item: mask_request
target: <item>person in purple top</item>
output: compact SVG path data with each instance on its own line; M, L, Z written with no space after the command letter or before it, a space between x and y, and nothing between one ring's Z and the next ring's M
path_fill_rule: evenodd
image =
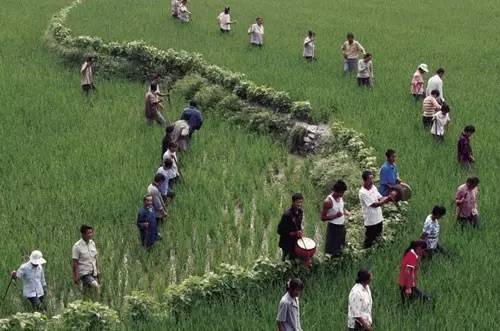
M191 137L193 132L200 129L202 127L203 121L203 117L201 113L197 108L197 104L194 100L190 100L189 107L185 109L184 110L181 115L181 120L184 120L188 122L189 128L189 137Z
M380 170L380 187L379 191L382 196L388 196L390 189L401 182L399 178L399 173L397 167L395 163L396 159L396 151L392 149L388 149L386 152L386 157L387 159L382 166Z
M475 161L470 144L470 139L475 131L475 127L472 125L467 125L464 129L458 141L457 148L457 155L458 161L463 167L468 169L472 167L472 166Z
M144 247L149 248L159 239L159 235L157 229L157 221L155 215L155 211L153 205L153 198L150 194L146 194L143 199L143 207L139 210L137 218L137 225L140 233L140 237L141 243Z

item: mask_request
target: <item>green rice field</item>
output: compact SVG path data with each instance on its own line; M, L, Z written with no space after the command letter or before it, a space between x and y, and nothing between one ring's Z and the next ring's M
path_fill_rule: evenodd
M374 324L376 330L491 330L500 326L499 282L494 275L497 258L497 191L500 131L496 129L500 63L497 59L500 8L495 1L386 1L355 2L341 0L231 1L232 17L238 21L230 35L221 35L215 19L227 2L189 2L194 21L183 25L170 18L168 1L86 0L67 19L74 35L100 36L107 41L143 40L162 49L172 48L198 52L209 62L234 71L245 73L250 80L289 92L294 99L311 101L317 121L339 120L365 134L367 143L375 147L380 163L387 148L396 148L401 177L414 188L408 224L403 227L396 242L331 274L317 273L308 280L300 302L304 330L340 330L346 327L347 297L358 269L365 266L373 270ZM44 48L42 37L50 17L70 0L22 1L4 0L0 16L0 111L2 122L0 129L0 221L3 237L0 264L0 294L4 294L10 275L33 249L40 249L48 261L46 269L49 315L81 295L71 284L70 254L72 245L79 239L78 225L86 222L95 226L104 282L102 302L120 308L123 296L138 288L155 295L190 275L200 275L222 263L248 265L258 256L278 257L276 226L292 192L301 191L306 195L306 233L312 236L325 230L317 218L322 197L309 180L310 162L289 155L287 149L269 138L239 130L219 117L209 116L186 153L179 156L185 179L176 189L177 196L169 210L169 220L159 228L164 238L148 253L140 247L134 220L145 190L159 164L162 128L145 126L142 113L145 88L140 82L97 79L98 92L87 100L80 91L78 68L68 68ZM270 286L235 299L223 299L200 306L178 320L128 326L124 329L163 330L269 330L275 327L276 308L284 289ZM449 210L441 225L442 244L450 250L450 257L438 256L421 267L420 287L435 297L435 308L416 306L409 310L401 309L396 281L401 256L408 243L419 236L424 219L436 203L444 204ZM451 107L452 122L443 145L435 145L429 132L421 128L420 107L410 97L410 79L418 64L424 62L433 70L445 67L444 94ZM456 164L456 141L464 125L473 123L477 130L472 142L477 164L472 173L481 177L480 196L481 229L461 231L455 224L453 202L455 188L469 176ZM372 90L358 89L353 77L343 77L340 46L349 30L374 57L375 85ZM18 284L0 305L0 317L27 310ZM264 48L251 48L246 31L257 15L263 17L266 31ZM301 57L303 39L310 28L316 32L318 61L306 64ZM186 102L175 93L166 114L169 119L177 118Z

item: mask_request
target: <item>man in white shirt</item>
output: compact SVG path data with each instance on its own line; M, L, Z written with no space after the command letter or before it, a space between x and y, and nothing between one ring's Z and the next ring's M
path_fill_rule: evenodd
M80 229L81 235L81 239L74 244L72 250L72 276L74 284L79 284L80 280L85 287L94 289L98 294L100 293L99 274L97 259L98 252L95 244L92 239L94 234L93 228L88 225L82 225Z
M188 9L187 4L188 1L186 0L182 0L178 8L178 17L180 21L186 23L190 21L190 18L192 14Z
M353 331L363 330L372 331L372 298L369 284L371 283L372 277L372 273L366 270L360 270L357 275L356 283L350 291L348 303L348 317L347 322L348 330Z
M354 40L354 36L353 33L347 33L347 40L342 44L341 49L344 59L344 73L346 74L350 72L357 72L358 58L359 60L360 56L365 54L365 50L361 44L358 41Z
M426 96L430 96L432 91L435 90L439 91L439 96L437 100L441 105L445 100L443 92L443 80L442 80L445 73L445 71L443 68L439 68L438 70L437 68L436 74L429 79L427 85L426 92Z
M315 59L315 33L312 31L308 31L308 35L305 39L304 41L304 45L303 56L306 60L311 61Z
M346 231L345 226L345 216L350 215L349 211L345 210L343 196L347 188L346 182L339 180L333 185L332 192L324 201L321 216L321 221L328 222L325 246L325 253L334 256L340 255L345 244Z
M229 33L231 29L231 24L233 24L237 22L235 21L231 21L230 16L230 7L225 7L223 12L222 12L218 15L217 19L218 25L219 23L220 31L223 33Z
M47 286L42 265L46 263L46 261L43 257L42 253L38 250L34 250L31 254L28 262L21 265L17 271L13 271L11 274L12 279L21 279L23 283L23 296L30 302L34 311L43 310L43 301Z
M364 247L366 248L371 247L376 239L382 234L383 228L383 218L381 206L390 202L394 199L395 192L393 190L387 197L383 197L379 192L373 182L375 177L371 171L365 171L362 173L363 185L359 191L359 199L362 207L362 211L365 229L365 234Z
M263 24L263 20L260 16L256 19L256 23L255 23L248 29L248 33L250 36L250 42L252 45L259 46L259 47L263 45L264 28Z
M300 320L299 295L303 288L303 284L301 280L297 278L293 278L288 281L287 286L287 291L281 299L279 303L278 310L277 318L276 319L278 331L302 331Z
M372 56L370 53L366 53L363 58L358 61L358 71L357 78L358 86L364 86L371 87L373 84L374 75L373 74Z

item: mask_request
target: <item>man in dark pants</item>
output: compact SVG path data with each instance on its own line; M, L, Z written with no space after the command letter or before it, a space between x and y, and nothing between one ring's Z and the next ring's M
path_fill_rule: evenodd
M381 206L394 200L395 193L393 190L388 196L384 197L381 195L373 183L374 177L372 171L364 171L362 175L363 185L359 191L359 197L362 208L363 217L365 229L365 236L364 247L367 248L372 246L374 241L382 234L383 228L383 218Z
M36 250L31 253L31 254L28 262L21 265L17 271L13 271L11 274L12 279L21 279L23 283L23 295L31 304L34 311L38 311L45 310L43 303L45 293L47 292L47 285L45 279L44 270L42 266L46 261L40 251Z
M304 200L304 197L299 192L292 195L292 206L283 214L280 222L277 231L280 236L279 245L283 252L283 257L282 255L283 262L287 257L291 260L295 259L296 256L294 251L297 240L303 236L302 220L303 218L303 211L301 207Z
M327 226L327 231L325 245L325 253L334 256L339 256L345 243L346 232L345 225L345 216L349 216L349 211L345 210L343 196L347 188L346 182L339 180L333 185L332 192L324 201L321 216L321 220L328 223Z
M180 119L183 120L187 121L187 122L189 126L189 137L191 137L194 131L198 130L202 127L203 121L203 117L201 113L198 109L197 107L197 103L193 100L192 99L189 103L189 107L185 109L184 110L181 115Z

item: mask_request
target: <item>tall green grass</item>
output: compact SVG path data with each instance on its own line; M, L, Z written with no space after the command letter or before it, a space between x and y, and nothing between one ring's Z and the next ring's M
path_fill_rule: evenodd
M188 152L178 156L185 179L176 189L177 197L169 208L169 219L160 229L164 239L156 244L153 250L147 252L140 246L135 221L145 191L160 163L160 144L164 131L156 126L146 127L143 116L145 86L133 82L96 80L98 92L86 99L80 89L78 68L65 68L42 47L42 32L51 16L65 1L47 2L47 8L37 14L36 3L20 5L30 16L30 20L16 13L19 4L8 2L0 17L7 27L0 35L3 43L0 73L2 84L0 91L2 121L1 144L0 222L3 238L0 265L0 290L3 294L9 281L9 273L25 261L31 250L40 248L48 261L45 269L49 288L47 299L49 313L54 313L64 304L82 296L71 284L71 247L79 238L79 224L88 223L95 227L104 287L102 301L118 309L122 303L122 296L134 289L143 289L160 295L168 285L191 275L213 270L221 263L247 265L260 255L277 256L277 244L273 237L281 212L288 206L291 193L302 189L308 198L309 233L314 233L317 198L307 175L309 163L289 157L287 150L267 137L248 134L209 114L202 130L196 134ZM12 287L0 310L2 316L25 309L20 289ZM185 106L186 101L173 94L172 105L166 105L168 119L175 120ZM18 32L20 24L27 27Z
M159 47L199 51L211 62L245 73L254 81L289 91L298 99L309 99L316 111L316 118L336 118L365 133L383 161L384 150L390 147L398 150L401 175L414 189L410 222L395 245L347 269L341 276L319 275L304 292L303 310L304 326L312 330L337 329L345 326L346 302L348 291L358 267L368 265L375 271L374 293L375 301L374 312L377 328L383 330L439 329L482 330L499 324L497 295L492 290L500 284L492 273L498 261L494 250L497 234L495 217L498 212L496 183L500 177L494 166L499 163L496 100L500 78L495 73L499 68L496 52L499 29L495 19L500 14L500 10L494 1L394 1L378 0L366 2L312 0L306 3L294 0L285 2L253 1L237 1L231 3L233 18L239 21L231 35L221 37L214 19L226 2L194 2L190 5L194 15L193 22L182 26L168 17L168 4L157 1L142 3L131 1L115 1L104 4L97 1L90 1L71 15L70 22L75 34L99 35L108 40L126 40L143 39ZM451 259L438 258L423 267L421 285L437 298L436 310L431 311L421 308L402 312L398 304L396 279L400 255L406 244L420 234L422 221L435 203L444 203L450 212L443 221L442 242L454 252ZM445 77L445 97L452 107L452 122L444 144L436 147L428 133L420 127L420 105L415 105L409 95L409 81L417 65L424 61L433 69L442 66L448 71ZM474 124L478 128L472 142L478 163L474 172L481 177L480 209L484 222L481 231L463 233L454 226L452 201L455 189L469 175L459 170L455 160L455 142L465 124ZM251 300L235 305L220 305L203 308L184 324L186 330L210 323L216 329L271 329L275 306L279 296L277 290L256 294L258 303ZM339 48L347 31L353 31L366 49L374 54L376 85L372 91L358 89L353 79L342 77ZM256 16L264 16L266 30L266 44L262 50L249 47L246 29ZM318 62L311 64L304 63L300 57L302 39L308 29L316 30ZM255 318L258 313L247 307L264 307L265 317ZM88 24L99 17L107 17L98 24ZM217 324L223 318L227 323Z

